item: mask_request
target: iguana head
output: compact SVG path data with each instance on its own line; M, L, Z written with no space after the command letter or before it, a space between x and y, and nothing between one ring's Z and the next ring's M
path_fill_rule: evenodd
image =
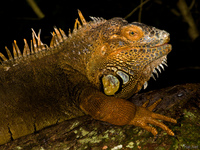
M170 44L166 44L170 41L169 33L163 30L160 30L154 27L148 26L142 23L136 22L129 23L125 20L121 18L114 18L107 20L100 18L90 17L94 20L87 23L83 21L85 25L85 30L88 25L88 29L84 35L85 35L86 42L89 41L87 44L91 46L86 48L91 52L87 58L87 66L86 64L87 76L90 81L98 87L101 87L106 95L113 95L117 97L123 98L127 98L131 96L135 93L139 91L142 87L147 88L147 81L156 74L157 76L157 72L164 68L163 65L166 65L166 55L170 52L172 48Z

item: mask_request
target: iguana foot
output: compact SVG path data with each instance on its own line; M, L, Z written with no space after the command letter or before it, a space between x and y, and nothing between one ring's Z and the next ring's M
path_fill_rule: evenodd
M178 123L177 122L175 119L162 115L155 113L152 112L152 111L158 104L161 100L161 99L155 102L155 103L148 107L145 106L147 106L149 101L145 102L141 107L137 107L136 113L134 118L133 119L129 124L141 127L150 132L155 136L159 133L158 132L154 127L147 125L150 124L155 125L161 128L165 131L170 135L173 136L175 135L172 130L169 129L166 125L159 121L157 120L162 120L174 123Z

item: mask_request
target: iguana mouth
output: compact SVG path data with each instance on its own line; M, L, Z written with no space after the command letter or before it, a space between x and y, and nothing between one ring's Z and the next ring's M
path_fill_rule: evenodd
M172 44L165 43L164 44L153 46L149 48L155 48L167 46L171 45Z

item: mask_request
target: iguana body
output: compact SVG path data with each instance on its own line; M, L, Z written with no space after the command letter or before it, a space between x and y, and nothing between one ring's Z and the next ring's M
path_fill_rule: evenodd
M135 22L130 24L121 18L115 18L108 20L93 17L91 22L86 22L80 11L79 12L81 23L77 19L72 34L70 31L67 37L63 31L56 28L49 47L41 42L40 37L40 32L37 37L33 30L33 37L30 50L26 40L23 55L20 51L15 40L13 46L14 59L6 47L9 59L0 53L0 55L3 61L0 67L0 117L0 145L14 139L29 134L56 123L86 114L90 114L93 118L118 125L124 125L128 124L133 125L140 126L155 135L157 134L156 129L147 125L148 123L156 125L162 128L170 135L175 134L163 124L155 119L161 119L175 123L177 120L151 112L158 102L147 108L147 102L142 107L138 107L129 101L125 100L141 89L143 85L146 89L147 83L155 69L160 65L165 64L166 56L171 50L171 45L167 44L169 40L169 35L167 32Z

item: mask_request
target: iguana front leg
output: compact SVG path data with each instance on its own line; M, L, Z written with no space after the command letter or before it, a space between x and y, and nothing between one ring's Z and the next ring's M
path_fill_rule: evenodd
M120 125L132 125L139 126L150 132L155 136L158 132L155 128L148 125L149 124L155 125L161 128L166 131L169 135L174 136L174 134L172 130L171 130L165 125L161 122L160 123L157 119L166 121L174 123L176 123L176 120L163 115L157 114L152 112L152 111L157 105L160 101L160 100L154 103L154 104L147 108L146 107L148 103L143 104L141 107L137 106L130 102L126 100L114 97L110 97L105 95L97 90L88 88L81 95L80 108L86 113L90 115L95 119L111 123L111 124Z

